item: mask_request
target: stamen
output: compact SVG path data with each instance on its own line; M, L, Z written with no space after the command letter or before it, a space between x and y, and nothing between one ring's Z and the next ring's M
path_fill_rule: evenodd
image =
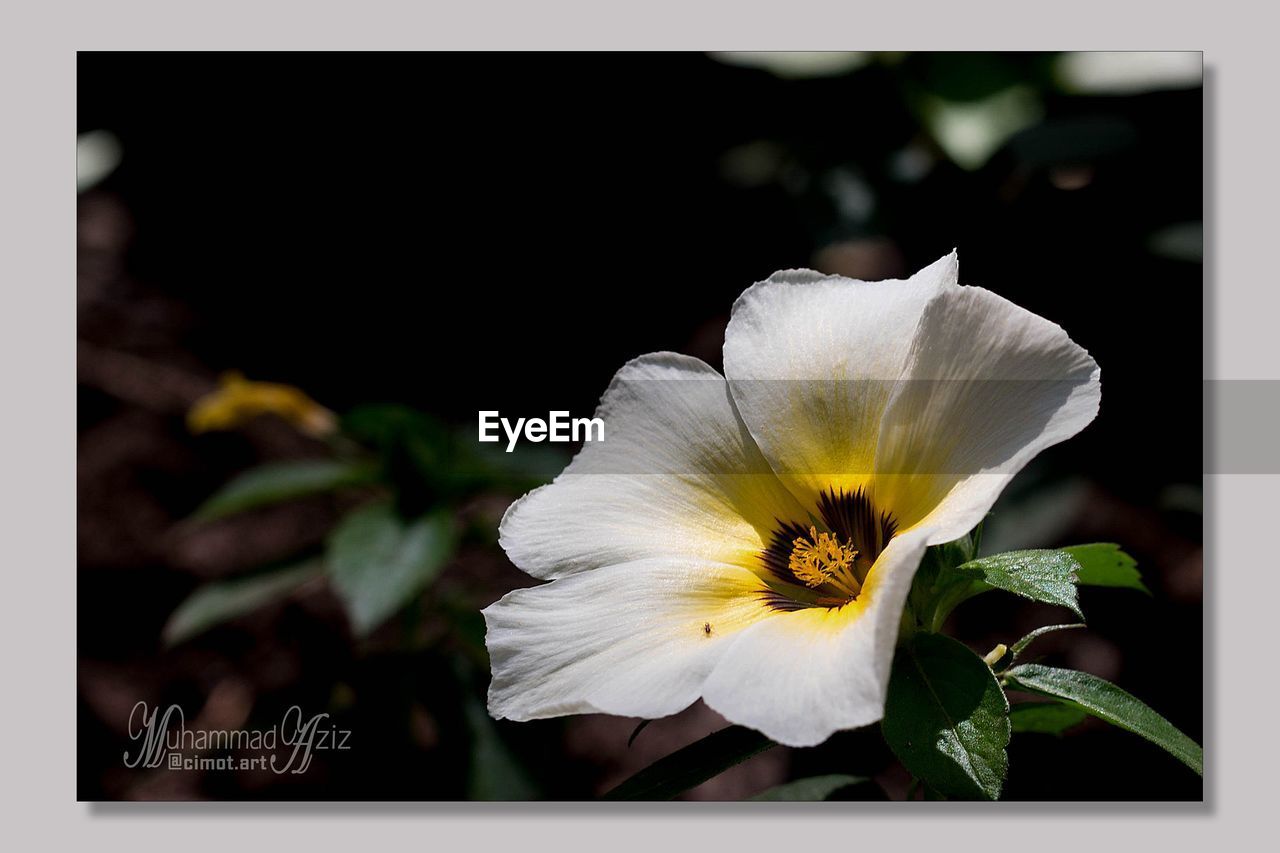
M851 492L843 489L825 490L820 493L817 508L819 514L811 526L779 520L767 546L760 555L769 588L761 597L770 608L784 612L814 607L838 609L858 599L877 558L896 533L897 524L891 513L877 511L867 491L859 488ZM820 523L826 528L821 534L816 526Z
M827 532L819 532L812 525L809 529L810 538L799 537L794 540L788 566L793 575L810 588L816 588L824 584L831 583L854 594L857 590L849 589L849 572L858 553L851 545L842 545L836 536Z

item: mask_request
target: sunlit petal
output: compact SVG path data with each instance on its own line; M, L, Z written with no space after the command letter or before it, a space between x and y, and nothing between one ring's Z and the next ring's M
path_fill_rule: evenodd
M812 507L820 490L841 487L851 491L870 480L881 416L903 368L925 307L943 288L956 284L957 260L953 252L905 281L866 282L805 271L783 272L749 288L737 301L725 336L725 370L739 411L766 458L801 501Z
M904 604L925 546L928 529L921 528L895 539L880 556L858 601L839 609L809 608L778 614L743 631L720 660L702 690L707 704L731 721L757 729L778 742L792 746L812 746L825 740L836 731L870 724L882 718L887 684Z
M697 556L712 561L752 565L778 518L794 517L800 510L766 463L734 410L724 378L698 359L660 352L639 358L622 367L606 392L596 415L605 421L605 440L588 444L553 483L532 492L511 506L500 526L501 544L515 564L536 577L550 578L601 566L654 556Z
M927 307L908 360L906 374L884 414L877 450L875 492L878 503L893 510L901 529L922 523L936 529L935 543L960 536L980 522L1008 481L1037 453L1080 432L1096 415L1100 400L1100 371L1095 361L1060 327L980 287L956 287L945 292Z
M752 573L738 567L686 559L658 559L611 566L566 577L538 587L514 591L484 611L493 676L489 694L489 710L496 717L525 720L579 713L600 712L653 719L675 713L697 700L707 675L740 630L760 620L779 616L760 603L761 583Z

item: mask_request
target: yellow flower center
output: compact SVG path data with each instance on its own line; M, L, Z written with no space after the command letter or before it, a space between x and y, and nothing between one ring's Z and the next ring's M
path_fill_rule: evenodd
M819 532L811 525L808 539L801 537L794 540L788 566L793 574L811 589L834 580L850 579L851 570L858 552L850 544L842 544L833 533Z
M851 492L843 489L825 490L819 494L815 513L806 524L780 520L759 556L768 590L761 594L766 604L776 610L790 611L813 607L840 608L857 599L862 593L877 560L897 531L897 523L891 513L878 510L865 490L860 488Z

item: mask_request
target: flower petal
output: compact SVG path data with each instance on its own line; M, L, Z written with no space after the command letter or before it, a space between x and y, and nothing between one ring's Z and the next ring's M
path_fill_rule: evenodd
M698 699L706 676L737 633L757 621L777 615L760 600L764 585L750 572L739 567L687 559L655 559L610 566L565 577L537 587L514 591L484 610L493 677L489 692L489 711L495 717L521 721L571 714L597 712L653 719L675 713Z
M866 282L805 271L781 272L743 292L734 306L724 345L725 369L739 412L770 464L801 501L812 507L821 489L842 487L851 492L871 477L881 416L907 359L914 333L927 303L944 288L956 284L957 260L954 251L905 281Z
M957 287L947 290L927 306L904 374L884 415L877 449L875 491L877 504L893 511L902 530L919 523L935 529L933 544L962 536L982 519L1008 481L1037 453L1078 433L1095 418L1100 402L1100 371L1095 361L1062 328L980 287Z
M720 659L702 690L706 703L730 721L759 730L778 743L798 747L820 744L836 731L870 724L882 718L887 685L903 609L930 530L921 528L893 539L874 565L862 594L854 603L837 610L814 608L780 613L743 631Z
M774 475L736 413L724 377L700 360L670 353L641 356L621 368L607 390L595 415L605 422L604 441L589 442L555 481L526 495L509 508L500 525L500 541L513 563L538 578L552 578L587 569L655 556L698 556L707 560L753 566L778 518L798 517L795 501Z

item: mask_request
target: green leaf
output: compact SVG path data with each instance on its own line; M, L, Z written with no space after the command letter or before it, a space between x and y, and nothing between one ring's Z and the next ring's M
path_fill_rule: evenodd
M1027 550L1009 552L976 559L959 566L956 570L992 587L1002 589L1032 600L1065 607L1082 618L1075 586L1077 563L1071 555L1059 550Z
M1009 650L1015 660L1035 640L1041 636L1055 631L1077 629L1087 627L1082 623L1073 623L1044 626L1030 632L1014 643Z
M756 731L738 726L731 726L720 730L653 763L604 795L605 800L669 800L744 761L773 747L775 743Z
M832 774L801 779L776 786L750 798L751 801L824 801L841 789L856 785L861 785L868 782L866 778L840 774Z
M335 589L344 603L356 634L363 637L404 606L435 578L453 553L455 538L451 517L443 510L405 523L389 504L375 504L354 512L343 519L330 535L327 544L328 567Z
M537 791L527 772L502 739L497 727L481 704L468 696L465 702L464 713L472 738L470 773L468 783L468 799L474 801L528 801L536 798Z
M459 451L448 428L437 418L405 406L392 404L359 406L343 415L342 426L344 435L374 451L379 457L388 482L395 494L399 506L409 515L416 515L440 503L442 497L456 496L457 492L452 484Z
M1062 549L1078 561L1077 582L1082 585L1136 589L1149 595L1150 591L1143 583L1134 559L1113 543L1094 543L1069 547Z
M369 463L337 460L307 460L302 461L275 463L252 469L234 478L197 509L192 518L198 521L209 521L264 506L312 495L334 491L341 488L367 484L376 481L377 467Z
M1004 676L1009 687L1049 696L1076 704L1089 713L1107 722L1140 735L1166 750L1199 774L1203 775L1203 749L1143 702L1115 685L1090 674L1035 664L1027 664L1010 669Z
M183 601L170 617L162 632L164 642L169 645L175 645L230 619L246 614L269 603L286 598L304 584L324 574L320 560L313 560L254 576L207 584L199 588Z
M957 572L957 567L976 558L980 544L984 523L980 524L969 533L955 540L928 548L916 573L909 597L909 607L927 631L938 632L951 611L961 602L991 588L978 581L970 574Z
M966 646L942 634L920 633L896 651L881 730L890 746L909 772L945 796L970 799L997 799L1009 764L1005 750L1010 738L1007 700L990 668Z
M1064 704L1057 702L1035 702L1014 704L1009 712L1013 733L1041 733L1060 736L1068 729L1084 721L1089 716L1084 710L1073 704Z

